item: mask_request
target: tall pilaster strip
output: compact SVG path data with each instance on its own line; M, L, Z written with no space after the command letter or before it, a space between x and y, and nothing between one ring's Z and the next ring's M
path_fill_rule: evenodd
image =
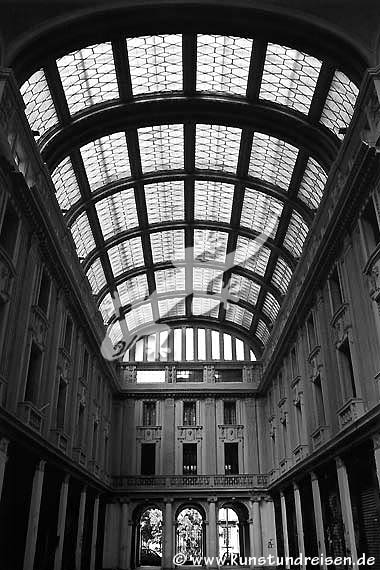
M33 570L34 565L38 528L43 484L46 461L42 460L37 464L34 475L29 513L28 525L25 550L23 568L23 570Z
M63 550L65 531L66 521L67 503L69 483L70 476L66 475L63 480L61 486L57 528L58 545L56 549L55 555L54 566L54 570L61 570Z

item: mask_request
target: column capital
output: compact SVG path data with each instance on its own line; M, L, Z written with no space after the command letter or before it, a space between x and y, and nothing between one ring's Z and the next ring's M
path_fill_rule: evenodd
M37 463L35 471L36 470L37 471L44 472L46 464L47 463L46 460L41 460Z
M318 477L317 475L313 470L310 474L311 479L312 483L313 481L317 481L318 483Z
M214 497L216 496L212 497L208 497L207 500L208 503L216 503L218 501L218 497Z
M380 449L380 433L377 433L373 435L372 438L374 450L376 450Z
M174 500L174 498L172 497L164 497L163 500L164 503L166 504L170 503L168 504L173 504Z
M299 491L299 486L297 482L295 481L293 481L293 488L295 491Z
M339 456L335 458L336 466L338 468L346 467L345 466L345 464L341 457L339 457Z
M262 497L260 496L250 496L249 499L252 503L257 503L255 502L259 503L261 501Z
M0 440L0 453L2 453L6 454L8 449L8 446L10 442L10 440L5 437L1 437Z

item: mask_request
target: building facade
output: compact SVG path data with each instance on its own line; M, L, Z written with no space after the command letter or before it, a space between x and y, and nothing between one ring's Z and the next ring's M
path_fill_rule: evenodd
M154 0L147 7L131 2L109 6L93 3L79 7L14 7L0 25L0 564L3 570L124 570L153 565L169 570L181 565L217 565L258 566L274 557L320 556L320 568L327 567L326 557L350 557L352 564L372 556L374 568L380 568L380 118L380 23L369 0L361 9L348 2L345 17L334 0L324 14L294 1L285 13L276 1L271 8L250 3L172 2L179 12Z

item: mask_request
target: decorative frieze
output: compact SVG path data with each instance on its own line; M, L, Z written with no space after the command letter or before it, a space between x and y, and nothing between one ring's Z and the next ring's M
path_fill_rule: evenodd
M202 440L202 436L203 426L177 426L178 434L178 440L184 442L194 442Z
M333 330L334 338L334 342L337 347L345 340L348 331L351 327L351 320L349 308L348 304L344 303L335 313L331 321L331 325Z
M314 450L318 448L324 443L328 440L329 432L329 428L326 426L320 426L314 430L311 435L313 448Z
M69 381L71 370L71 357L66 350L62 347L59 348L58 354L57 369L58 367L59 374L64 380Z
M29 329L31 332L34 340L39 346L43 351L44 347L45 349L48 326L48 322L45 315L37 305L33 305L30 315Z
M309 446L300 444L293 451L293 455L295 463L298 463L305 459L308 454L308 447Z
M161 426L136 426L136 437L138 440L142 440L146 442L156 442L160 441L162 428Z
M219 433L219 438L222 442L229 441L239 441L243 439L244 429L244 425L218 425Z
M37 432L41 433L42 429L43 419L43 415L32 403L28 402L19 402L18 407L18 414L22 421Z
M137 489L172 489L186 489L190 488L197 489L213 489L217 488L224 489L247 489L252 490L257 488L265 491L269 483L269 477L265 474L243 474L239 475L192 475L188 476L184 475L160 476L124 476L112 478L112 487L119 489L126 489L130 490Z
M365 405L362 399L352 398L347 402L337 411L339 424L340 429L343 429L355 421L365 413Z
M59 450L66 454L68 452L69 442L70 439L68 435L63 432L63 430L59 429L53 429L52 431L51 429L52 439L53 443L57 446Z

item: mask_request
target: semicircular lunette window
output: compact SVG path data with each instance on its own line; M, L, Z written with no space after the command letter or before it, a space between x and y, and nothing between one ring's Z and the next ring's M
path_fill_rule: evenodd
M233 329L244 338L254 339L258 355L267 342L303 250L312 221L321 202L328 173L324 164L305 148L300 149L291 135L284 137L231 124L223 117L210 122L187 121L161 124L156 117L149 126L149 115L141 125L105 134L100 127L98 137L74 147L55 164L51 172L58 203L71 232L75 246L113 343L126 334L142 337L156 325L163 333L178 323L196 321ZM271 42L264 45L262 39L233 36L199 34L192 38L177 34L159 34L106 42L79 48L59 58L53 66L41 67L20 87L30 125L44 153L63 125L73 125L96 109L101 124L102 113L110 104L128 102L130 106L144 98L147 102L191 92L210 101L214 95L225 102L240 100L261 105L276 113L285 108L294 117L302 115L304 123L314 129L316 120L339 139L351 120L358 91L354 83L338 68L322 93L318 79L327 64L311 54ZM187 99L183 98L182 108L186 111ZM308 117L313 106L313 121Z

